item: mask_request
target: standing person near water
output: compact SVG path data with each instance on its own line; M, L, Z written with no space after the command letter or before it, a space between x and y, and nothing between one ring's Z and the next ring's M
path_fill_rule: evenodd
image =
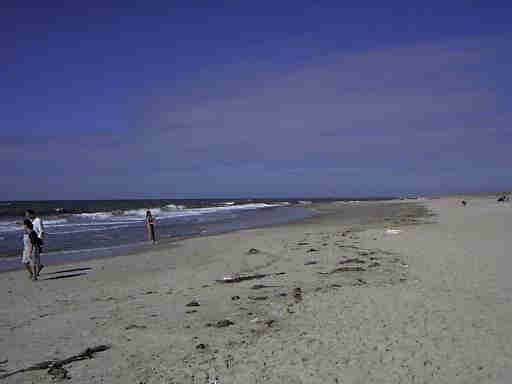
M42 254L42 249L44 233L44 228L42 219L32 210L28 209L25 213L26 218L30 219L31 222L33 226L33 229L37 235L37 236L39 240L37 247L38 247L38 254ZM39 263L39 266L38 275L40 271L44 266L43 265Z
M149 238L155 245L156 241L154 226L154 219L152 216L151 212L148 210L146 213L146 217L145 222L147 229Z
M23 243L24 245L22 257L22 262L29 273L32 280L37 281L39 273L41 269L40 265L39 252L39 244L40 240L37 234L34 230L33 225L30 219L25 219L23 223L24 225L24 232Z

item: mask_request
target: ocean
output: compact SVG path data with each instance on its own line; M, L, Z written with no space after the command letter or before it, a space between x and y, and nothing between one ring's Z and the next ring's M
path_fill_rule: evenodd
M242 229L281 224L309 217L315 213L307 207L311 202L349 200L353 199L263 199L226 200L221 199L169 200L154 200L26 201L0 202L0 271L20 268L23 230L20 223L26 209L33 209L42 217L45 229L45 241L42 259L44 264L53 264L120 255L138 249L150 248L144 223L146 211L150 210L156 221L155 227L158 240L163 243L182 237L207 235Z

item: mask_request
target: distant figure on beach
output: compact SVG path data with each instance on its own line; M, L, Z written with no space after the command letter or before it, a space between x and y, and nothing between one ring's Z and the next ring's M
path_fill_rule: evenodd
M462 200L461 204L464 206L468 205L466 204L468 203L464 200Z
M29 273L31 279L35 281L37 280L40 271L39 246L40 241L38 236L34 229L33 225L30 219L25 219L23 223L24 225L24 232L23 243L24 245L22 257L22 262Z
M154 226L154 219L152 216L151 212L148 210L146 213L146 218L145 223L147 228L149 240L150 239L155 245L156 241Z
M33 210L29 209L25 213L26 218L30 219L31 222L33 226L33 229L37 235L39 240L38 245L38 252L40 255L43 251L42 249L44 233L44 228L42 219L37 215L36 214ZM41 270L44 266L39 263L39 267ZM40 271L39 269L38 274Z

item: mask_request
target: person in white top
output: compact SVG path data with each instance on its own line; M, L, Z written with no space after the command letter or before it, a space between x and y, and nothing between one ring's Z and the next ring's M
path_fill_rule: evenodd
M36 233L39 239L38 254L42 254L42 249L41 245L43 244L44 232L44 228L42 219L36 215L36 213L32 210L30 209L25 212L25 216L31 220L32 221L33 229ZM38 274L44 266L40 263L39 264L39 269Z

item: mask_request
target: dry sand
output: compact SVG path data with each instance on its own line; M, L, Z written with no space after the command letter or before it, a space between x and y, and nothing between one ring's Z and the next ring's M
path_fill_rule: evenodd
M3 294L0 304L0 369L8 372L47 360L62 359L95 345L110 344L112 348L89 359L64 365L72 383L482 383L494 383L511 363L512 308L509 304L512 290L512 262L507 253L512 238L507 233L512 227L512 206L484 198L470 199L468 207L461 207L458 199L450 198L415 203L393 203L385 208L379 203L360 204L372 212L372 219L364 222L343 218L343 203L317 205L320 216L293 224L184 240L151 252L61 266L46 267L38 283L32 283L22 270L0 274L0 288ZM20 373L0 381L8 383L54 383L46 369ZM226 273L266 274L263 278L226 284L215 282ZM434 212L435 217L424 216L423 206ZM399 233L386 233L387 228L400 229ZM200 306L186 306L195 300Z

